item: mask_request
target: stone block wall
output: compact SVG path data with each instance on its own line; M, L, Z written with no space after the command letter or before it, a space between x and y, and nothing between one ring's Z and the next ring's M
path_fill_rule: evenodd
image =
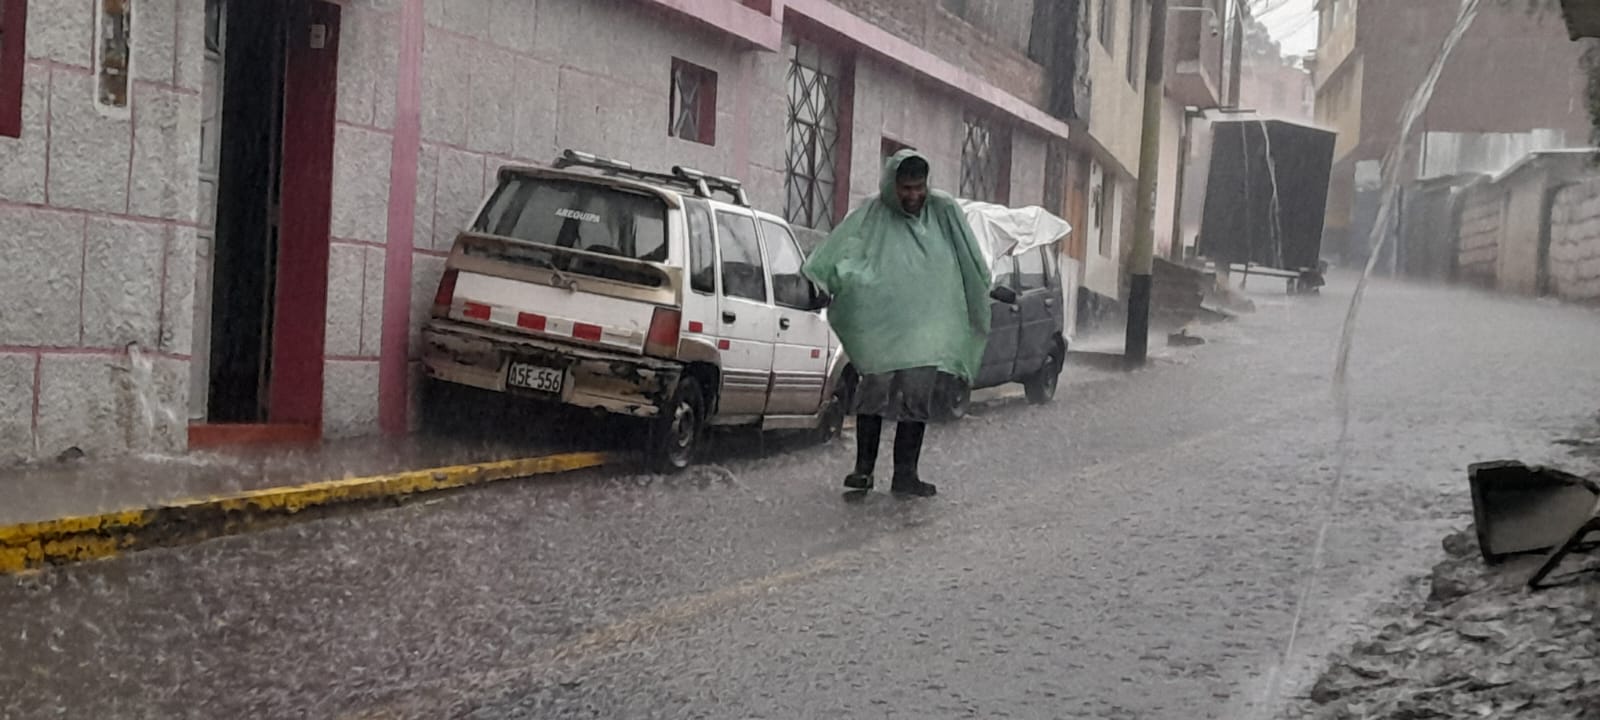
M389 241L388 214L397 93L399 2L345 4L341 16L328 278L323 395L323 432L331 438L371 433L377 429L386 246Z
M93 52L95 0L35 0L29 4L21 138L0 138L0 275L0 457L0 461L52 456L74 446L91 453L170 451L183 449L194 283L203 16L203 0L142 0L134 16L131 103L127 115L102 113L94 104Z
M1462 282L1488 287L1495 287L1500 243L1503 232L1505 198L1504 189L1488 183L1482 183L1468 188L1463 203L1458 242L1457 279Z
M1549 271L1551 289L1559 298L1588 303L1600 302L1600 176L1564 188L1556 195L1552 208Z

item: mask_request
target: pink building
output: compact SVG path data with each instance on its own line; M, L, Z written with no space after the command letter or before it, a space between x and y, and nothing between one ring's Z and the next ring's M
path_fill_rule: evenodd
M562 147L586 150L661 169L682 164L743 179L756 206L784 213L796 224L825 229L876 186L885 141L918 147L933 160L938 187L1021 205L1044 202L1047 148L1066 141L1068 125L1045 111L1046 69L1028 56L1037 11L1034 2L895 0L0 0L0 460L51 456L74 446L92 453L162 451L272 439L299 441L409 429L419 373L414 342L455 234L472 216L502 164L550 162Z

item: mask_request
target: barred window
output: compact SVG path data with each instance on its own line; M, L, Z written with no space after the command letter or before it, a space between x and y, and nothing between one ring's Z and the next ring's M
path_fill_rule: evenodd
M715 145L717 89L717 72L679 59L674 59L672 69L669 136L708 145Z
M965 137L962 153L960 195L969 199L1004 204L1009 201L1009 179L1011 146L1009 130L976 116L968 116L965 125Z
M849 142L842 120L848 109L849 90L846 84L846 64L814 44L803 41L791 41L786 48L789 55L786 169L786 218L791 224L827 231L841 218L842 199L847 191L848 175L840 150Z

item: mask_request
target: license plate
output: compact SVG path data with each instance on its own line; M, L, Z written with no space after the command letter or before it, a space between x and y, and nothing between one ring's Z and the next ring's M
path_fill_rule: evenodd
M507 386L558 395L562 392L565 380L565 371L560 369L520 362L511 362L508 369Z

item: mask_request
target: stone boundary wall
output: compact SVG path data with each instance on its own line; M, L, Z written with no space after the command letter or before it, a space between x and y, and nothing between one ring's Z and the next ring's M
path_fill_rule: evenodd
M1463 202L1458 241L1457 279L1462 282L1487 287L1494 287L1499 256L1499 246L1503 231L1505 196L1503 189L1488 182L1472 186L1465 191L1467 195Z
M1600 175L1561 189L1555 197L1551 212L1551 243L1549 257L1550 290L1561 299L1589 303L1600 302Z

